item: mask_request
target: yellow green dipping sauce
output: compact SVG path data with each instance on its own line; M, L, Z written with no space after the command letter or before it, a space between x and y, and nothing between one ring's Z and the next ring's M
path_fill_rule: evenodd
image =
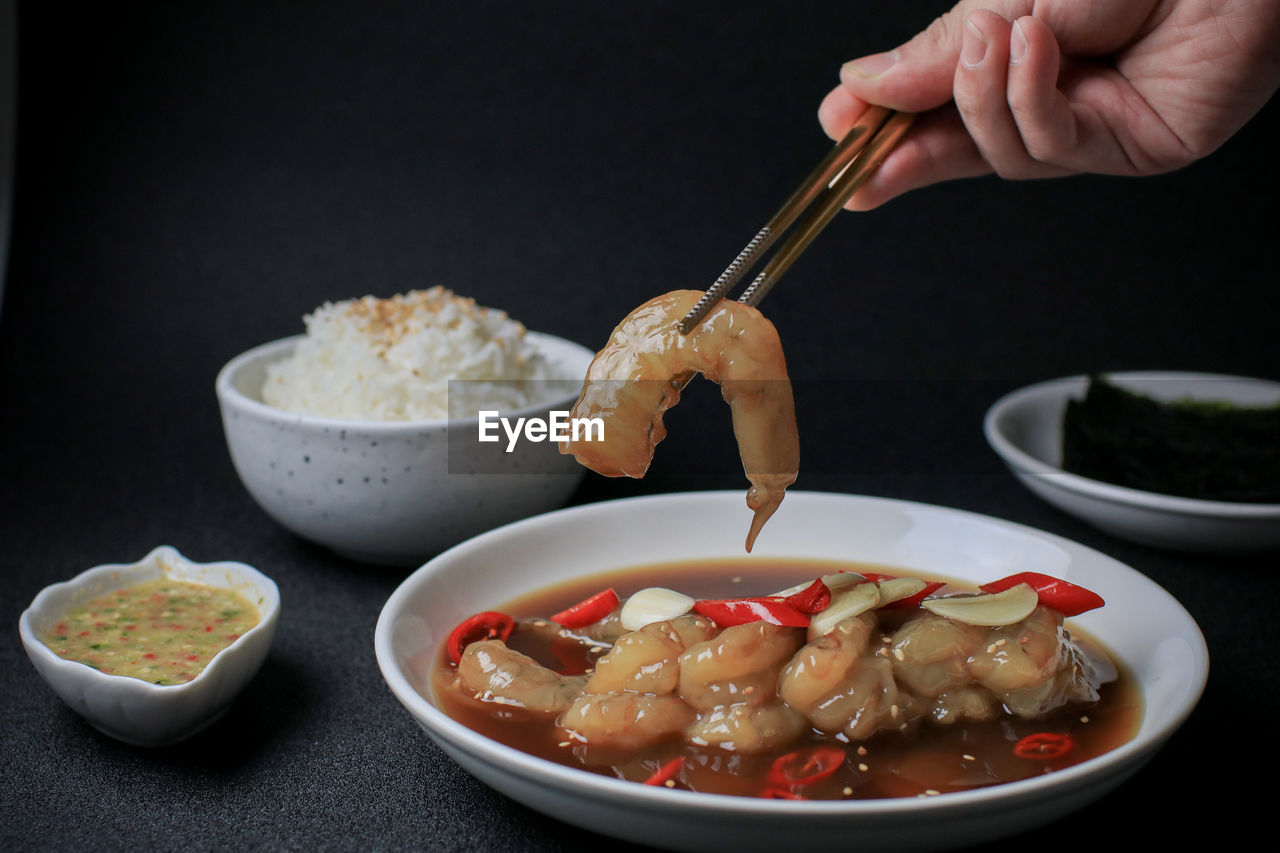
M133 677L160 685L176 685L192 681L208 664L215 655L260 621L256 607L233 590L166 578L161 578L106 593L72 610L40 637L60 657L85 664L108 674Z

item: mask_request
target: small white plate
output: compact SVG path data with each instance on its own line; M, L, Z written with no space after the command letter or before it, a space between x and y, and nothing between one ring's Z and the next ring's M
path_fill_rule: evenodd
M29 659L57 695L98 730L131 745L153 747L171 745L196 733L217 721L258 671L272 643L280 608L280 596L274 581L242 562L192 563L171 546L160 546L136 563L95 566L72 579L43 588L20 618L20 635ZM81 601L118 589L164 576L238 591L259 609L260 621L215 656L191 682L163 687L134 677L106 674L90 666L62 658L39 639L39 634Z
M1139 573L1098 552L1044 532L971 513L893 500L808 492L790 493L763 531L751 556L743 553L742 538L750 517L741 492L696 492L604 502L549 513L485 533L436 557L407 578L384 605L375 633L376 658L392 692L439 747L477 778L532 808L592 831L648 845L693 850L773 851L793 847L800 838L809 849L922 850L970 845L1044 825L1104 795L1138 770L1186 718L1199 699L1208 673L1205 640L1192 618L1166 591ZM1144 716L1136 738L1112 751L1057 772L1007 784L927 798L851 801L787 801L697 793L642 785L582 771L537 758L484 737L444 714L430 701L429 675L445 636L464 618L518 596L575 578L647 563L729 557L740 560L745 574L754 562L787 558L859 561L913 569L978 583L1032 568L1085 586L1103 595L1107 605L1070 621L1105 644L1135 674L1144 694Z
M1147 492L1087 478L1061 470L1062 420L1068 399L1083 399L1089 378L1078 376L1035 384L1002 397L988 411L983 425L987 441L1023 484L1042 499L1108 533L1137 543L1190 551L1243 552L1280 549L1280 504L1210 501ZM1262 406L1280 403L1280 382L1203 373L1165 372L1127 372L1106 374L1116 384L1164 401L1187 398L1221 400L1244 405Z

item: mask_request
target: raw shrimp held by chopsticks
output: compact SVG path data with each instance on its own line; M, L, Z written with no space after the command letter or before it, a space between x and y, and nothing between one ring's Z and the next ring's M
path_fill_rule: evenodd
M780 505L786 488L797 479L799 447L791 385L776 327L754 307L721 299L687 335L676 326L704 295L702 291L684 290L663 294L638 307L619 323L588 369L585 385L571 415L575 418L600 418L605 422L604 440L571 439L560 444L561 453L574 455L583 465L605 476L644 477L657 444L667 435L662 414L679 401L683 387L696 372L721 385L723 398L730 405L735 434L745 473L752 484L746 502L754 514L746 542L748 552L765 522Z

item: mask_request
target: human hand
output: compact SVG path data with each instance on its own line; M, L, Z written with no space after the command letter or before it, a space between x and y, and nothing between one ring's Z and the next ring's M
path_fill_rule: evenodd
M947 180L990 173L1013 179L1045 178L1086 172L1117 175L1150 175L1178 169L1214 151L1252 117L1280 86L1280 3L1275 0L962 0L918 35L897 49L851 61L841 69L841 83L822 101L818 117L827 133L838 140L870 103L921 114L910 132L848 204L849 209L867 210L912 189Z

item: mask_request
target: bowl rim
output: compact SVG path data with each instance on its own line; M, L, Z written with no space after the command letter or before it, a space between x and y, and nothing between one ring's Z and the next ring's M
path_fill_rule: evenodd
M208 680L207 675L226 666L227 660L252 643L257 634L272 630L281 608L281 598L278 587L272 579L252 566L239 561L225 560L202 563L190 560L171 545L159 545L135 562L102 564L91 567L66 580L47 585L38 592L19 618L19 632L28 653L38 655L45 664L71 677L101 680L106 684L155 696L177 696L198 690ZM257 622L230 644L221 649L191 681L175 685L160 685L132 676L105 673L85 664L61 657L40 639L33 624L37 611L44 607L55 594L64 590L73 591L105 578L119 577L126 571L143 569L153 562L160 563L164 558L203 568L232 567L257 586L270 593ZM127 587L136 582L127 582L113 588Z
M1003 432L1005 418L1012 412L1028 405L1032 401L1056 392L1060 402L1085 388L1090 376L1082 374L1037 382L1005 394L990 406L983 419L983 430L989 445L1008 464L1020 473L1044 479L1063 489L1091 496L1107 502L1165 512L1238 520L1280 518L1280 503L1255 503L1208 500L1157 493L1109 483L1081 476L1050 464L1029 453ZM1239 381L1273 386L1280 392L1280 382L1260 378L1200 372L1166 371L1107 371L1104 375L1118 379L1202 379Z
M221 404L253 415L258 418L279 423L316 429L344 430L373 434L473 426L479 423L479 417L389 421L375 421L330 417L292 412L276 408L245 394L235 387L233 378L249 364L285 353L306 338L306 334L297 334L259 344L233 357L220 368L215 379L215 392ZM562 346L588 362L596 353L583 345L557 335L529 330L526 334L528 339L540 347L545 345ZM576 390L573 395L560 396L504 413L505 418L533 415L577 396ZM579 382L581 378L566 377L547 381Z
M867 501L878 505L940 513L953 518L989 524L1047 541L1083 557L1102 561L1127 572L1159 596L1194 629L1189 638L1198 667L1189 701L1162 724L1105 753L1050 774L937 797L798 802L669 789L642 785L565 766L517 750L476 732L452 718L416 690L397 665L393 639L394 620L413 590L440 567L502 538L519 535L520 531L576 514L586 516L649 503L670 501L741 500L739 491L707 491L659 494L608 500L560 509L493 529L442 552L406 577L387 600L376 623L374 642L376 660L390 690L425 730L487 763L523 773L528 780L553 780L560 788L584 789L599 797L622 796L650 805L681 811L699 811L707 807L721 813L790 816L893 816L924 811L934 815L1050 796L1057 790L1073 790L1110 766L1117 772L1137 765L1156 750L1186 721L1198 703L1209 677L1208 646L1198 624L1178 600L1151 579L1111 557L1064 537L1014 522L966 510L906 500L840 493L800 490L788 493L788 499Z

